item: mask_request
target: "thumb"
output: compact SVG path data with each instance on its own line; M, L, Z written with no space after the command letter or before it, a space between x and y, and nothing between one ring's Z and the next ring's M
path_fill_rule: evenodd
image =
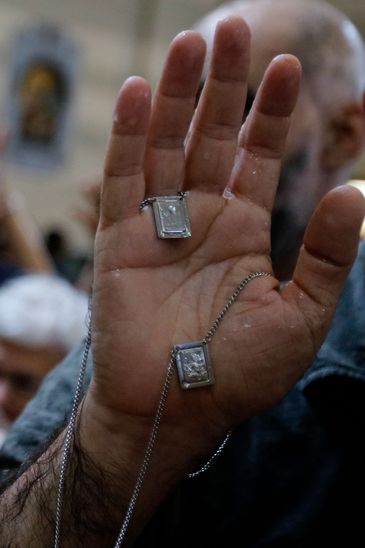
M321 201L310 221L304 237L304 241L293 276L293 280L285 287L282 294L283 298L297 306L304 317L313 337L313 342L316 348L320 346L327 332L343 287L357 254L360 230L365 214L365 200L361 192L351 186L340 186L328 193Z

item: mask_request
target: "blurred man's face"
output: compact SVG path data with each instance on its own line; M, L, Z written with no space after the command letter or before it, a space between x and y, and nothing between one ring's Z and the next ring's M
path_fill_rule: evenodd
M8 341L0 340L0 414L4 417L6 421L11 422L18 416L26 404L35 394L44 377L49 371L53 367L63 358L65 353L54 347L48 347L34 348L18 345Z
M275 272L279 278L286 277L285 265L297 252L301 244L304 230L316 204L326 189L321 188L320 182L321 174L321 156L323 144L325 122L319 106L310 93L306 82L303 78L299 99L293 113L272 220L272 255ZM254 3L248 3L241 15L245 18L251 29L251 59L246 108L243 118L244 121L250 109L265 71L272 59L278 55L290 51L298 29L291 20L285 21L285 14L267 15L268 8ZM212 40L214 26L212 24L197 30L202 31L209 44ZM281 265L285 266L282 274Z
M310 92L305 78L303 78L299 98L292 116L275 204L272 219L272 256L274 267L279 278L283 277L286 268L284 263L291 262L296 255L302 242L303 233L311 215L320 198L326 189L321 188L321 157L323 145L325 121L320 106L314 99ZM273 22L270 26L267 20L254 20L250 23L252 34L252 52L249 82L249 98L251 103L265 70L271 60L277 55L290 50L289 44L295 38L289 35L294 31L284 28L283 23Z

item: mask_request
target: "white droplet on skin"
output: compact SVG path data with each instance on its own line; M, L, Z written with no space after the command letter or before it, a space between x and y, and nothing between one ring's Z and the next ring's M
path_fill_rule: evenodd
M227 200L231 200L231 199L235 198L235 196L231 189L230 190L227 186L224 190L223 194L223 198Z
M179 33L177 35L175 38L175 39L178 38L183 38L188 35L188 30L184 30Z

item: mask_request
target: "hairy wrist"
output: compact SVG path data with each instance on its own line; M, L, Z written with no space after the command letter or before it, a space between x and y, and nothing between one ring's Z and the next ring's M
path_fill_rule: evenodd
M114 544L127 509L144 457L152 424L151 419L122 416L115 417L111 420L109 411L97 406L89 393L80 409L69 461L67 466L62 501L61 546L77 548L83 546L106 548ZM56 507L65 433L63 431L44 453L20 475L16 481L3 493L0 504L4 518L0 527L0 537L5 545L43 548L52 545L56 524ZM176 424L170 417L161 425L156 443L128 533L127 543L133 542L164 500L187 473L195 469L220 440L201 431L189 421L186 425Z
M84 401L83 411L79 417L80 442L85 451L97 462L102 462L106 470L112 471L116 476L113 484L118 485L122 491L131 493L146 452L147 445L151 435L154 417L138 417L116 412L89 401ZM156 431L155 442L149 467L152 477L149 482L160 491L162 486L157 483L166 483L166 490L170 489L190 472L194 470L204 462L224 439L229 429L223 424L211 423L199 421L194 417L173 417L165 413Z
M0 496L0 506L3 517L0 526L0 537L5 546L13 547L24 546L31 548L49 548L53 542L55 530L56 504L64 435L63 432L40 458L25 470L19 470L19 476ZM76 433L71 456L67 469L63 496L61 534L61 547L74 548L87 546L105 548L112 546L118 532L118 524L113 517L114 508L121 502L119 496L113 497L113 492L110 488L113 479L104 468L93 461L81 447Z

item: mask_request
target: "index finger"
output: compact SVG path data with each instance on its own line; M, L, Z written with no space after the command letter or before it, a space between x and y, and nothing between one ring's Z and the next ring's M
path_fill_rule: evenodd
M112 128L108 145L104 169L104 180L102 186L101 213L101 220L104 224L112 223L139 211L139 205L144 198L145 186L143 168L146 143L146 138L149 121L151 102L151 94L150 89L146 81L139 77L131 77L123 84L117 100Z

